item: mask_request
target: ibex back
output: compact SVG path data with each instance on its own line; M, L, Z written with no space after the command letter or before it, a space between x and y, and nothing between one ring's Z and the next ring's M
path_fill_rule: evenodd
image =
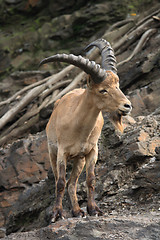
M111 112L113 124L121 131L123 131L123 126L121 120L122 115L128 114L131 110L131 103L122 92L119 88L119 79L117 75L116 64L116 60L112 49L109 43L105 40L99 39L87 46L86 50L87 50L94 46L98 47L101 53L102 59L102 68L94 62L79 56L62 54L58 54L42 60L41 64L54 61L61 61L69 63L79 67L88 74L87 89L76 89L70 92L57 101L55 105L54 110L51 116L46 129L48 142L48 146L51 165L54 173L56 184L56 200L53 212L53 221L63 217L62 208L62 201L65 189L66 182L65 178L66 172L66 165L68 161L73 159L73 167L71 175L68 182L68 190L72 206L72 212L73 216L84 216L84 212L79 207L76 191L78 179L86 163L86 179L88 190L88 197L87 210L90 215L102 215L102 211L97 206L94 199L95 179L94 171L98 153L98 141L103 125L103 120L102 111Z

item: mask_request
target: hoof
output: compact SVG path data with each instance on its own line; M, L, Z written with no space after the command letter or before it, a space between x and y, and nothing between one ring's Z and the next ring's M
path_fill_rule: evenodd
M52 220L51 218L51 223L54 223L60 219L64 219L63 212L62 214L62 209L54 209L53 211Z
M97 207L99 206L87 206L87 211L90 216L103 216L103 212Z
M72 216L75 217L85 217L85 212L81 209L80 209L76 211L72 210Z

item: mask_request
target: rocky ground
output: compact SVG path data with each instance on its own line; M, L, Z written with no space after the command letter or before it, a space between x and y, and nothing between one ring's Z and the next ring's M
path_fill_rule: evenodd
M159 126L160 116L158 110L151 115L125 118L124 122L126 126L125 133L121 136L117 136L111 124L105 116L105 123L99 146L99 160L96 167L96 174L97 184L95 198L99 206L105 214L104 217L98 218L74 219L71 218L70 207L67 194L65 194L64 205L66 219L45 227L49 224L54 198L54 179L49 164L45 132L39 133L26 139L18 140L0 152L1 156L1 192L0 196L1 208L1 224L5 224L6 230L2 225L1 232L1 236L14 232L21 231L32 231L27 233L12 234L4 239L51 239L56 236L59 239L76 239L76 236L92 239L158 239L159 234L160 212L160 178L159 174L160 170L160 152L158 148L159 144ZM81 176L78 188L78 194L80 206L85 209L87 200L85 178L85 170ZM67 176L68 176L72 165L68 165ZM84 230L80 234L82 226Z
M133 105L132 115L123 118L125 128L123 136L116 132L109 120L109 114L104 114L105 123L99 143L99 159L96 166L96 189L95 198L98 205L104 213L104 217L91 217L87 215L82 219L71 217L69 200L66 191L63 203L66 219L50 224L51 213L55 196L54 192L55 188L53 175L49 163L46 137L44 129L51 110L46 108L40 113L38 122L17 139L11 140L0 148L0 238L5 239L36 240L59 239L95 239L156 240L160 239L160 131L159 127L160 119L160 68L159 27L156 27L156 31L141 50L129 61L118 67L118 71L122 90L127 94ZM1 55L0 60L2 69L0 69L1 78L0 93L0 100L5 100L18 90L51 75L54 71L49 65L41 71L34 71L40 59L47 55L51 55L50 48L53 54L56 49L67 52L79 53L89 40L103 35L111 24L125 18L128 11L136 10L135 5L129 8L125 7L124 1L109 2L99 1L95 5L90 1L77 1L75 6L74 1L70 1L64 6L59 0L57 4L47 0L45 4L40 1L16 1L4 0L2 4L0 19L2 23L0 46ZM85 171L82 172L77 190L80 207L85 211L87 201L85 177ZM137 39L127 50L120 52L116 50L118 63L128 57L138 43ZM19 30L23 28L23 34L15 31L7 16L14 20L19 12L21 17ZM13 103L0 108L1 117ZM69 164L67 168L67 178L68 178L73 164ZM26 19L33 21L34 14L34 30ZM63 67L57 64L56 71ZM84 29L81 21L87 23ZM49 10L57 8L56 13ZM93 34L93 29L95 22L97 23ZM75 47L70 39L77 43ZM109 37L114 36L114 30ZM59 26L58 30L53 27ZM154 11L159 8L155 6ZM23 115L24 111L18 114ZM14 40L16 44L12 44ZM120 48L123 50L125 46ZM7 23L8 27L6 32Z
M76 54L80 54L85 43L88 43L88 39L94 35L100 36L109 25L117 21L124 19L127 13L127 9L124 2L120 3L119 1L109 2L107 4L102 1L98 1L95 5L90 1L79 0L77 1L59 1L55 3L49 0L45 1L37 0L12 1L4 0L1 1L0 18L1 25L0 36L0 76L4 81L4 76L8 77L8 73L17 71L36 70L41 59L57 52L71 52ZM10 78L10 82L8 79L4 90L1 85L0 89L1 95L4 98L10 94L17 90ZM53 69L52 67L48 66L47 69Z
M157 240L159 239L160 232L159 225L160 223L159 218L160 214L156 216L151 214L147 215L131 216L106 216L97 218L95 217L87 217L84 219L72 219L62 220L57 223L48 226L48 227L33 231L22 233L13 234L3 239L22 240L28 240L26 239L35 240L43 239L45 240L49 239L68 240L72 240L76 239L81 240L81 239L88 240L98 240L102 239L113 240L117 239L120 240L137 240L141 239L148 240L152 239Z

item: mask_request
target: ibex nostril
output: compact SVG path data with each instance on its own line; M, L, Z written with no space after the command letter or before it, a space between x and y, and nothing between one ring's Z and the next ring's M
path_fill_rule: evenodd
M132 106L128 104L124 104L124 107L130 109L131 107Z

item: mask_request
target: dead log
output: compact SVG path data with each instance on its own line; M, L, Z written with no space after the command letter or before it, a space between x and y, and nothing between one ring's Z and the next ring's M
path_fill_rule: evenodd
M34 104L32 108L28 111L21 117L9 127L1 133L0 138L0 139L7 135L7 134L11 135L10 134L13 130L14 129L18 128L26 122L32 118L40 112L40 110L46 106L50 99L49 97L45 99L39 107L37 107L37 104ZM2 142L3 144L3 141Z
M116 43L115 43L113 47L117 55L120 54L126 50L132 43L136 42L137 39L140 38L143 33L149 29L154 28L158 28L160 26L159 23L158 23L152 19L149 19L148 21L144 23L128 34L127 34L123 37Z
M12 132L5 136L0 139L0 145L4 145L5 144L13 139L14 139L20 136L33 126L36 124L39 118L39 117L37 114L36 116L32 118L26 122L25 122L19 127L13 130Z
M84 72L81 72L72 82L70 81L72 80L67 80L57 84L55 84L54 89L55 89L62 86L67 83L71 82L66 88L64 88L61 92L57 91L52 95L52 99L50 96L47 97L42 101L41 105L38 107L35 105L27 112L20 118L8 128L1 133L0 140L0 145L1 145L5 144L8 139L12 138L19 137L18 133L24 131L22 130L28 128L32 122L37 123L39 119L37 116L35 119L35 115L38 116L39 112L44 108L52 104L58 99L61 97L69 91L70 91L76 87L78 83L80 83L85 74ZM29 102L26 100L31 96L34 98L35 97L35 93L33 96L34 91L31 91L24 97L24 101L23 102L25 103ZM28 123L28 124L21 128L27 121ZM12 110L12 114L13 112L15 108L13 108ZM15 116L11 115L9 115L13 118ZM19 109L20 111L19 105L17 109ZM42 87L43 86L39 86L38 88ZM36 88L36 93L37 93L37 89ZM18 110L15 111L18 112ZM35 90L35 88L33 89L34 90ZM21 104L22 105L22 101ZM32 120L33 118L33 122Z
M104 35L103 34L103 38L112 43L112 45L121 39L124 35L128 33L131 28L132 30L132 28L135 24L135 22L133 21L131 21L126 24L122 26L121 27L111 31L106 31Z
M11 103L13 101L24 93L31 89L33 89L33 88L43 84L47 82L48 87L49 85L53 85L55 83L59 81L69 73L74 67L73 65L70 65L68 66L58 73L46 78L42 80L32 84L26 87L25 87L16 93L11 97L4 101L0 102L0 106L4 106L3 105Z
M148 30L143 34L135 48L131 54L128 58L118 63L117 66L118 67L123 64L129 61L140 51L141 51L142 47L144 47L144 46L151 36L155 33L156 33L157 29L150 29Z
M69 80L62 81L53 85L53 86L48 89L47 89L42 93L40 97L41 98L41 102L45 97L46 99L46 95L47 96L55 90L59 88L64 87L64 86L69 84L72 80L71 79L67 79Z
M109 27L107 31L106 30L105 34L112 31L116 28L119 28L131 22L132 22L136 21L132 18L128 18L128 19L123 20L115 23Z
M148 15L136 23L134 27L132 27L134 28L130 30L133 31L138 27L144 23L149 19L153 17L155 15L159 14L160 12L160 7L159 9L160 5L157 6L158 10L156 10L149 14L150 15L146 14Z
M13 107L6 113L3 116L0 120L0 130L10 121L16 116L19 111L20 111L26 106L36 97L46 89L46 87L50 86L56 82L62 79L74 66L70 65L67 68L63 69L63 70L52 77L45 79L45 80L42 85L38 86L35 84L31 87L36 86L27 93L20 101L20 102ZM24 90L23 88L23 91L26 91L26 89ZM22 94L22 91L21 92Z
M41 85L43 86L39 86L34 88L29 92L26 95L20 102L13 107L5 114L3 116L0 120L0 129L1 129L10 121L17 115L19 111L20 111L36 97L45 89L45 85Z

